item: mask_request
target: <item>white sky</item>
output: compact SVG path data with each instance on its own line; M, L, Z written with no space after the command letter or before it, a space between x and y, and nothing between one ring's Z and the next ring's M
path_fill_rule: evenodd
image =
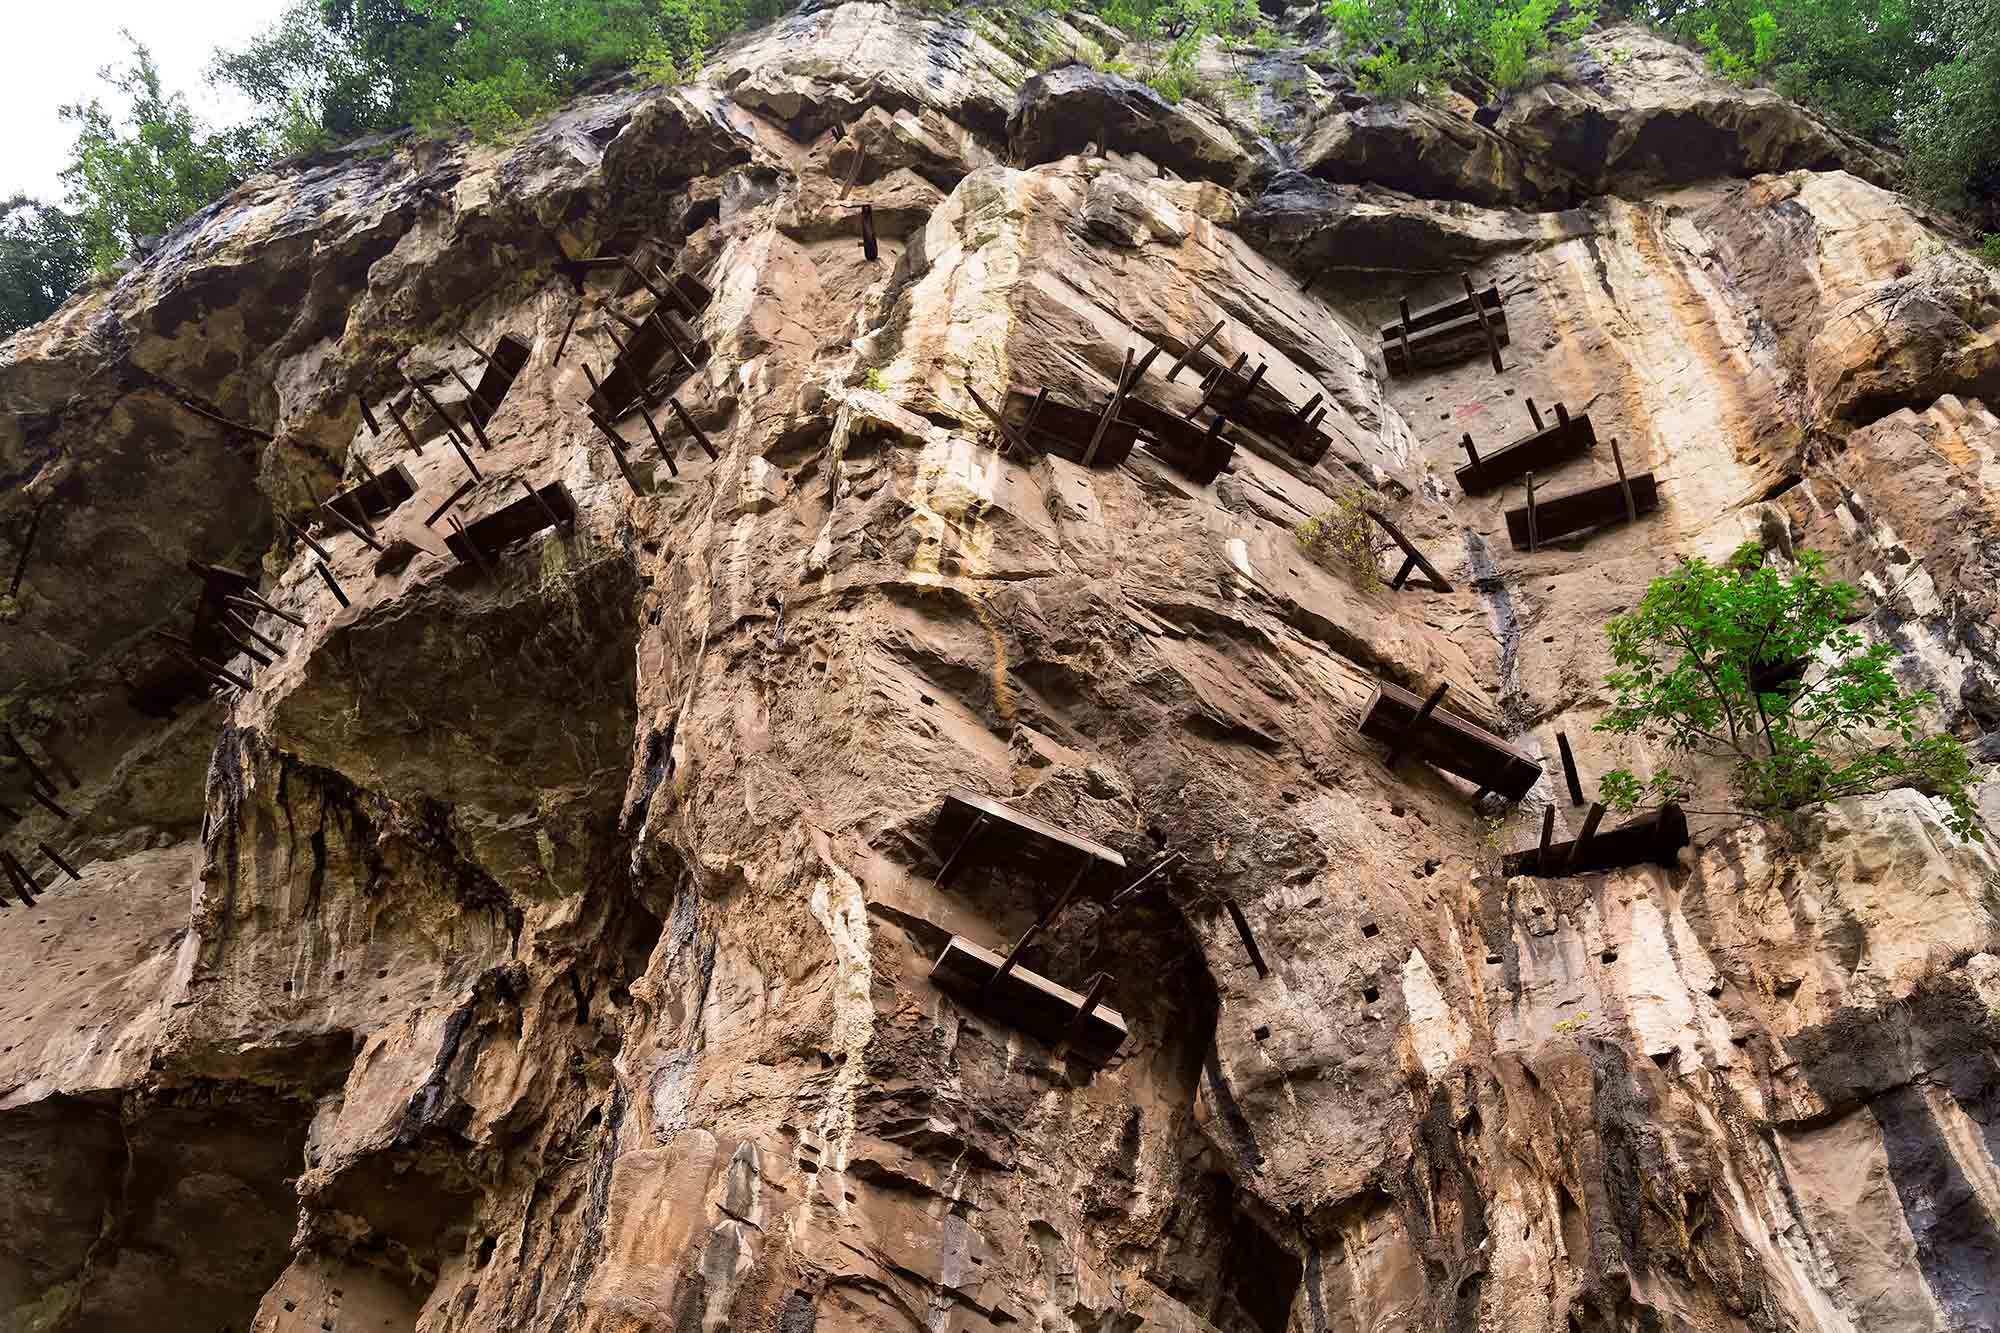
M127 49L118 34L122 26L151 48L167 89L184 93L198 116L212 125L240 120L246 109L241 99L220 97L204 83L201 76L215 45L236 45L274 19L285 5L281 0L0 0L0 198L19 191L53 202L61 197L60 171L67 161L74 134L57 116L60 106L98 96L110 103L114 94L95 77L105 64L125 64Z

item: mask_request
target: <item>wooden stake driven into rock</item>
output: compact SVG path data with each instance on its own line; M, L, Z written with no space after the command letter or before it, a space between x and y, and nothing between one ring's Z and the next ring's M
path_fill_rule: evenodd
M366 400L357 394L356 399L365 425L371 437L380 436L380 427L373 415Z
M1101 1002L1111 980L1109 972L1100 970L1092 978L1083 1003L1065 1035L1056 1048L1056 1059L1065 1058L1071 1047L1081 1040L1088 1027L1088 1021Z
M351 605L350 600L327 564L323 561L317 561L315 565L316 570L333 593L341 606L345 608Z
M254 687L251 681L230 671L222 665L206 657L196 657L196 665L220 682L232 685L246 692L252 691Z
M38 842L38 847L60 870L69 875L73 882L81 882L81 875L64 857L48 844L44 842Z
M472 480L466 480L450 493L446 498L424 521L424 526L430 527L454 505L458 503L477 483Z
M978 407L994 424L1003 439L1010 448L1018 449L1024 457L1033 457L1036 451L1026 438L1024 432L1018 433L983 398L967 381L962 381L962 385ZM1036 399L1038 403L1047 396L1044 388Z
M17 896L25 906L32 908L36 905L36 883L10 851L0 850L0 867L4 867L7 876Z
M1486 311L1483 300L1475 288L1469 274L1462 274L1461 278L1467 299L1477 316L1488 347L1493 367L1496 373L1504 372L1498 339L1491 320ZM1409 358L1406 340L1405 345L1405 358L1407 363ZM1407 328L1407 310L1404 322Z
M1534 474L1531 470L1526 476L1527 550L1532 554L1537 550L1536 513Z
M306 622L301 618L278 607L253 589L246 588L238 595L225 596L225 602L250 608L259 609L300 629L306 629Z
M1636 523L1637 509L1634 494L1623 463L1618 442L1614 437L1610 442L1619 485L1626 510L1627 524Z
M455 340L472 352L485 364L489 365L493 364L492 356L464 336L461 330L453 334Z
M480 412L468 412L467 420L482 448L491 451L492 445L482 427L480 413L489 419L494 415L497 409L485 400L454 366L447 370L467 395L467 402L478 407Z
M244 634L248 636L273 654L282 655L283 649L276 641L258 632L248 618L234 608L226 608L225 613L225 625L232 623Z
M1390 584L1392 590L1401 591L1413 569L1421 570L1436 591L1453 592L1453 587L1389 519L1372 507L1365 507L1363 512L1386 532L1405 554L1405 561Z
M1402 751L1414 735L1418 733L1448 691L1448 682L1442 682L1426 699L1407 727L1390 745L1384 759L1385 766L1394 769Z
M679 402L677 396L669 395L668 404L682 424L686 427L711 461L719 460L719 453L685 408Z
M1596 834L1599 824L1605 812L1603 803L1593 802L1586 813L1585 821L1577 837L1571 845L1564 863L1564 870L1570 870L1576 866L1585 847Z
M478 567L489 582L497 582L497 575L494 568L460 519L455 514L448 519L455 533L459 536L473 556Z
M27 770L30 780L30 794L39 796L38 789L47 793L50 799L59 793L56 785L36 762L10 730L1 732L9 749ZM63 818L68 819L69 815L53 805L51 799L42 802L61 813Z
M1087 468L1091 466L1098 451L1106 431L1119 414L1119 410L1129 392L1135 387L1160 352L1160 348L1155 344L1134 369L1131 349L1127 347L1116 390L1102 412L1082 460L1082 465Z
M422 446L407 423L398 404L392 399L384 403L392 418L405 438L411 450L421 452Z
M1537 861L1537 874L1546 874L1548 853L1552 837L1554 818L1553 805L1544 806Z
M1163 378L1170 383L1174 381L1181 370L1187 367L1195 356L1199 353L1217 336L1224 326L1225 320L1218 319L1214 325L1175 360Z
M44 497L36 506L32 512L28 527L10 584L9 597L17 596L28 561L29 554L38 531L43 512L50 502L50 497Z
M861 209L862 235L865 260L875 262L880 257L872 209L872 205L862 204Z
M1559 752L1567 786L1573 805L1582 805L1584 801L1579 774L1566 734L1558 732L1557 737Z
M241 652L257 665L267 667L272 665L272 658L254 648L225 623L218 621L213 627Z
M371 531L365 530L350 519L335 506L328 504L320 506L338 525L376 551L381 552L386 549ZM320 553L324 559L324 551Z
M1025 930L1005 957L999 968L981 988L980 995L982 999L1012 970L1027 947L1067 906L1086 874L1093 866L1093 859L1086 852L1083 862L1078 866L1069 883L1055 903L1040 916Z

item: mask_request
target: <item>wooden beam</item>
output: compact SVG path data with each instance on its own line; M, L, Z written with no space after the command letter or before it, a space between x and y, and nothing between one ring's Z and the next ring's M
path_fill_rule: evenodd
M1454 588L1388 518L1372 507L1364 507L1364 513L1382 528L1402 550L1408 559L1392 584L1393 589L1400 591L1412 566L1421 570L1437 592L1452 592Z
M1496 736L1446 710L1436 711L1419 734L1408 735L1411 722L1423 701L1409 691L1381 681L1365 705L1359 727L1362 736L1383 743L1407 741L1410 752L1427 763L1516 801L1528 793L1543 774L1540 766Z
M1525 474L1526 487L1527 550L1533 554L1537 548L1537 512L1533 470Z
M1505 513L1510 537L1517 549L1548 541L1607 524L1625 516L1624 488L1615 480L1550 500L1537 502L1534 530L1530 531L1527 510L1518 508ZM1657 485L1651 472L1628 477L1636 513L1643 514L1657 509L1659 501Z
M711 461L719 460L719 454L706 435L683 406L679 402L677 396L669 395L668 400L669 406L683 425L687 428Z
M1637 511L1635 498L1620 453L1618 441L1614 438L1610 443L1620 489L1624 502L1628 524L1636 523Z
M1595 835L1605 811L1604 804L1594 801L1587 810L1584 823L1577 837L1571 844L1563 862L1565 872L1573 871L1586 846Z
M1580 805L1584 803L1579 773L1566 734L1557 732L1558 747L1568 789L1573 805Z
M1677 804L1668 803L1605 833L1593 830L1580 849L1573 843L1556 843L1548 849L1548 870L1540 870L1541 854L1537 847L1508 853L1503 861L1503 876L1540 875L1556 878L1650 863L1673 869L1678 863L1678 851L1690 843L1686 815Z
M315 563L315 568L343 608L351 605L348 597L326 563L321 560Z
M1467 494L1476 494L1502 486L1531 472L1553 467L1594 448L1596 440L1588 413L1542 428L1482 457L1471 451L1472 461L1456 470L1455 476L1461 490Z
M1553 804L1543 807L1542 825L1536 863L1538 874L1547 874L1548 856L1552 835L1554 819Z
M1499 374L1504 371L1500 350L1500 344L1482 299L1475 289L1469 274L1462 274L1461 278L1467 300L1478 319L1489 350L1494 371Z
M424 526L431 527L448 510L465 496L478 482L468 479L451 492L446 498L424 521Z
M1174 361L1164 377L1167 382L1173 382L1182 369L1186 368L1195 356L1201 351L1217 336L1224 326L1225 320L1218 319L1214 325Z
M1083 1010L1087 998L1027 969L1015 968L1003 981L988 990L986 984L998 970L1002 958L958 936L952 937L932 968L932 982L1016 1028L1052 1045L1065 1041ZM1099 1003L1085 1017L1084 1032L1069 1041L1071 1053L1100 1065L1115 1055L1128 1034L1121 1014Z
M63 872L69 875L73 882L81 882L81 876L74 866L51 846L45 842L38 842L39 849Z

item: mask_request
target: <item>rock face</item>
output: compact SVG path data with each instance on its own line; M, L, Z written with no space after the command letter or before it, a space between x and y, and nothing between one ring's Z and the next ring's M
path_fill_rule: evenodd
M1844 802L1778 826L1702 814L1677 867L1505 880L1500 854L1581 822L1556 777L1505 810L1356 734L1374 684L1450 685L1447 707L1539 757L1568 737L1586 776L1662 757L1600 736L1603 624L1684 554L1723 555L1745 538L1827 551L1944 725L2000 759L1994 587L2000 563L2000 431L1990 410L2000 310L1991 275L1880 183L1871 157L1774 97L1710 81L1685 53L1623 28L1592 35L1567 77L1487 116L1369 105L1294 52L1243 65L1262 85L1205 108L1057 57L1098 42L1080 18L1028 25L838 2L743 38L688 87L587 96L516 143L343 152L247 183L123 276L0 346L0 553L21 575L0 613L8 725L56 786L50 809L9 754L6 848L30 864L40 896L0 912L0 1329L395 1329L436 1333L929 1330L1970 1330L2000 1328L1999 862L1910 790ZM1142 447L1111 468L1002 455L981 409L1012 389L1101 404L1130 350L1164 349L1145 396L1186 413L1202 389L1161 369L1219 320L1212 356L1261 364L1272 392L1328 408L1317 462L1252 433L1206 485ZM1019 965L1115 1010L1128 1035L1104 1068L930 976L951 937L1003 953L1064 893L1062 868L953 850L935 828L947 789L981 792L1122 856L1025 947ZM1512 495L1457 492L1460 435L1498 446L1527 431L1526 399L1583 412L1664 497L1641 523L1515 551L1503 530ZM639 254L713 298L680 313L708 351L616 457L580 401L651 322L653 296L623 267L558 268L566 257ZM1501 288L1511 336L1504 358L1389 376L1373 330L1397 305L1447 298L1465 270ZM1308 558L1292 530L1357 491L1394 519L1454 587L1369 585ZM299 539L316 499L403 468L415 493L361 536L321 521ZM475 549L453 535L559 482L574 519ZM190 561L236 569L269 604L231 644ZM192 631L247 688L219 686L154 633ZM475 481L447 433L482 382L500 398L463 443ZM1604 447L1564 468L1561 490L1614 476ZM1252 125L1238 103L1295 108Z

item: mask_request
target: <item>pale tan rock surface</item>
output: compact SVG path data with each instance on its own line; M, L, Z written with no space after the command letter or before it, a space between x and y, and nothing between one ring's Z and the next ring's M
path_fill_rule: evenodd
M1601 625L1685 554L1724 555L1744 538L1826 550L1943 724L1996 759L1992 279L1810 117L1622 28L1585 43L1604 70L1505 109L1490 134L1565 198L1467 203L1466 173L1334 183L1302 173L1311 116L1280 142L1211 107L1218 156L1052 122L1029 76L1102 32L838 2L741 38L685 88L594 93L511 146L403 144L258 178L0 352L0 559L42 518L0 636L10 728L77 771L59 823L0 760L41 900L0 912L0 1330L835 1331L1953 1330L2000 1325L2000 1086L1995 1080L2000 864L1911 790L1848 801L1779 826L1702 815L1681 864L1565 879L1500 878L1499 854L1580 822L1556 774L1506 811L1355 734L1374 682L1452 685L1446 706L1541 757L1568 735L1586 776L1661 757L1590 731L1605 705ZM1249 438L1214 484L1195 485L1144 448L1113 469L1001 458L972 397L1024 386L1101 402L1128 348L1179 348L1220 318L1222 355L1248 354L1295 403L1322 393L1331 448L1316 465ZM1004 949L1063 888L1019 868L973 866L939 888L932 822L947 788L969 786L1166 871L1113 910L1099 894L1065 912L1022 963L1078 990L1102 970L1129 1037L1095 1072L928 980L949 936ZM558 254L623 253L654 239L715 294L698 324L714 355L678 394L721 458L661 417L677 476L628 416L635 495L579 404L614 352L607 302L638 319L650 299L603 271L578 319ZM1550 479L1560 491L1613 476L1608 441L1659 481L1663 507L1637 524L1514 551L1498 495L1459 494L1460 434L1497 446L1527 430L1526 398L1592 413L1601 448ZM467 476L432 411L412 403L413 450L385 413L405 369L453 410L479 363L456 333L527 350L460 510L469 519L560 480L578 517L463 566L424 519ZM212 690L149 631L185 633L197 588L186 559L239 566L305 628L258 618L285 651L242 692ZM1450 296L1463 269L1501 286L1512 338L1504 359L1388 377L1372 332L1397 303ZM1388 511L1455 587L1372 590L1305 557L1292 529L1355 488ZM342 608L283 524L366 467L407 467L418 494L377 526L394 559L327 532ZM1563 146L1573 118L1620 148L1590 175ZM1200 389L1152 373L1149 395L1184 411ZM853 202L877 208L880 257L863 257ZM1015 156L1009 118L1052 151ZM1105 89L1069 65L1072 105ZM59 885L46 840L83 871ZM1306 66L1260 54L1258 80Z

